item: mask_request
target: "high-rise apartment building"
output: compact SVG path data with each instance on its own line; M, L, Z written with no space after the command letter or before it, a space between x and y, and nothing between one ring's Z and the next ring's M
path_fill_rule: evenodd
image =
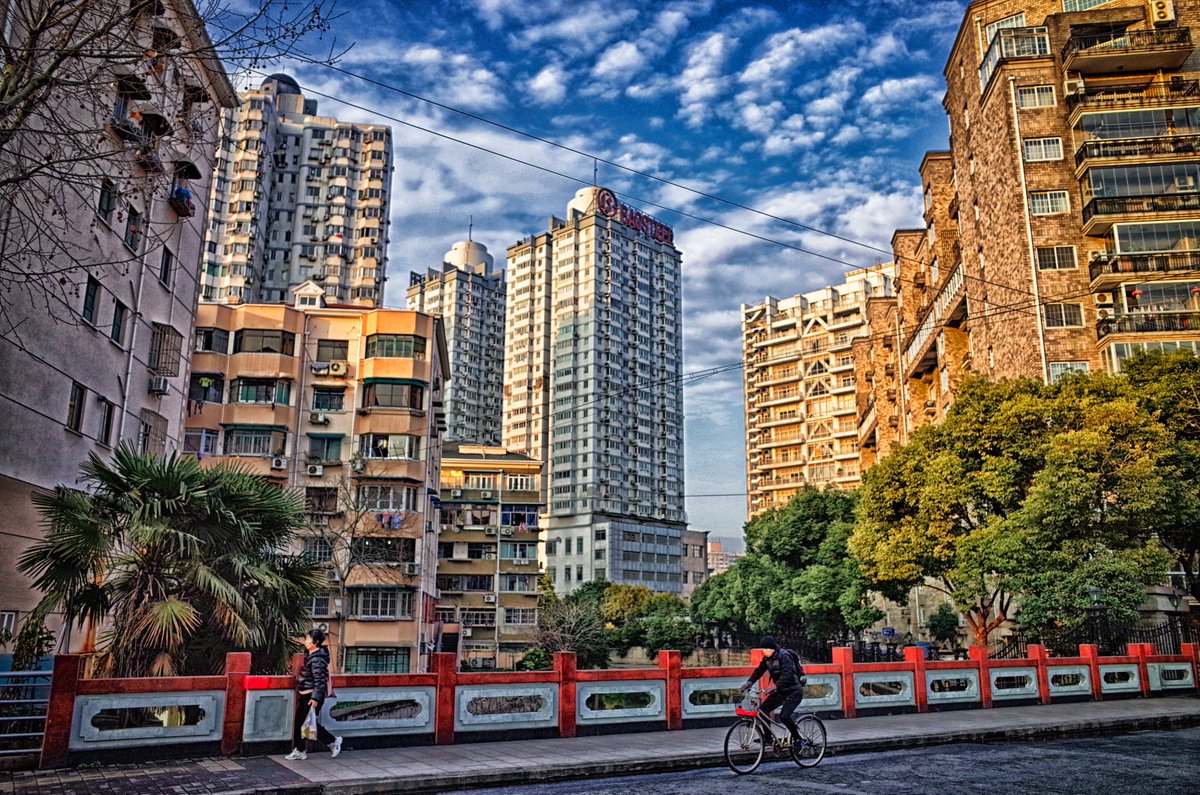
M880 338L871 358L892 361L896 377L890 381L876 378L863 405L863 437L879 440L879 452L927 423L939 421L952 401L956 385L966 373L1054 380L1073 371L1118 371L1124 358L1143 349L1200 349L1200 156L1200 61L1195 50L1193 26L1200 22L1200 10L1194 4L1164 0L1052 0L1032 1L980 0L969 5L946 66L945 108L950 121L950 151L929 153L920 171L925 194L925 228L897 232L894 242L897 277L894 336ZM892 431L878 409L889 391L895 394Z
M116 446L127 443L145 452L172 453L181 448L189 348L183 343L192 330L208 197L213 189L210 168L221 108L232 108L238 99L189 1L167 0L125 7L118 26L102 34L88 26L106 15L64 6L55 21L28 16L47 9L44 3L0 3L0 33L10 65L36 73L53 56L67 59L56 75L72 77L32 108L34 116L6 130L0 160L10 184L0 201L3 230L0 314L0 628L11 631L40 598L14 567L22 552L42 536L42 524L31 502L32 491L76 486L80 465L92 454L109 461ZM113 46L111 60L47 50L45 40L80 42L94 33L99 46ZM16 119L23 100L11 95L10 120ZM102 77L76 84L75 77L94 71ZM30 163L41 164L41 174L27 172Z
M892 295L892 266L888 265L847 272L844 283L784 299L766 298L762 304L742 305L743 367L746 421L748 515L752 517L785 504L807 485L853 487L859 483L859 449L856 395L856 367L852 347L855 339L866 333L865 306L870 299Z
M439 649L444 652L457 652L466 668L512 668L535 642L540 571L540 547L543 536L539 523L543 463L503 448L450 442L442 448L441 521L438 548L437 586L441 595L435 613L440 628Z
M508 249L503 446L547 462L546 570L558 591L569 592L584 582L600 578L676 593L681 591L682 533L686 525L683 501L680 256L669 227L619 201L607 188L580 189L568 206L566 219L551 218L549 230L521 241Z
M295 79L279 73L266 79L259 88L242 93L240 105L224 113L215 169L217 186L211 197L203 280L203 299L225 303L289 302L292 288L311 280L322 286L328 303L371 307L381 305L386 278L392 151L391 131L389 126L353 123L318 115L316 100L304 98Z
M303 550L324 567L330 584L309 606L314 622L328 624L331 650L342 671L364 673L401 673L426 670L427 654L435 640L436 499L440 483L443 385L447 377L444 336L439 319L407 311L336 307L245 304L235 306L201 303L194 336L185 449L205 462L235 461L284 487L301 491L307 499L310 527L303 540ZM319 298L322 289L312 284L306 290Z
M484 245L470 240L455 243L445 255L441 268L411 274L407 295L408 309L442 317L448 341L450 367L454 377L446 389L447 441L462 441L494 446L501 442L501 404L504 350L505 288L504 270L493 270L493 258Z

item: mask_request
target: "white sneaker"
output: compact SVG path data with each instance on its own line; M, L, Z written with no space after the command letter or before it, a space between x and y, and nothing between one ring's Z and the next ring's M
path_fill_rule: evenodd
M285 760L296 761L307 760L307 752L294 748L289 754L285 756Z
M341 754L343 738L339 736L340 737L335 737L334 741L330 746L331 758L336 758Z

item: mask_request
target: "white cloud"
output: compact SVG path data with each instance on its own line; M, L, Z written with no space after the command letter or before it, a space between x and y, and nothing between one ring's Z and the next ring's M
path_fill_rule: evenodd
M627 41L622 41L606 49L601 55L592 71L593 77L602 80L612 80L623 83L628 83L645 66L646 57L635 43Z
M889 78L867 90L862 96L861 105L866 112L873 115L895 112L899 106L906 105L909 112L914 105L938 104L939 94L944 90L943 83L931 75L916 75L904 78Z
M550 64L545 67L526 84L526 89L536 102L546 105L560 104L566 97L569 76L563 68L556 64Z
M696 127L706 121L711 111L710 105L721 93L726 83L722 73L723 67L736 42L722 33L712 33L690 49L685 67L676 83L681 90L679 115L690 126Z

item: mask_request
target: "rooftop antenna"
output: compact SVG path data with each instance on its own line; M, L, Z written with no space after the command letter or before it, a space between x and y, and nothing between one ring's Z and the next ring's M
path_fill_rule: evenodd
M468 242L473 242L473 215L469 215Z
M594 157L593 162L593 187L598 187L598 159Z

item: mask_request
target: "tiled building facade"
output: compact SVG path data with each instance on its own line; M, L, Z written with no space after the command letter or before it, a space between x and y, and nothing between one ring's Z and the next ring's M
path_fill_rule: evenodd
M437 530L436 497L440 483L443 389L447 374L444 334L439 319L409 311L313 306L298 308L277 304L203 305L197 314L184 448L207 464L231 460L307 497L309 522L302 548L326 570L330 588L313 600L310 611L315 622L327 624L336 664L345 672L398 673L424 670L435 636ZM310 284L297 291L297 297L321 296L321 286Z

